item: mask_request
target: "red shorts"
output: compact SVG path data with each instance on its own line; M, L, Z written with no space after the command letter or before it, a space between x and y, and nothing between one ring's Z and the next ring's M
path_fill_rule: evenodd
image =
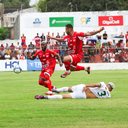
M71 58L71 64L75 66L78 64L76 63L78 63L82 60L83 56L83 54L73 54L68 56L72 57Z
M47 74L50 78L54 72L55 66L56 64L56 60L54 59L52 60L51 61L49 66L45 67L42 65L42 70L40 74L40 77L43 77Z

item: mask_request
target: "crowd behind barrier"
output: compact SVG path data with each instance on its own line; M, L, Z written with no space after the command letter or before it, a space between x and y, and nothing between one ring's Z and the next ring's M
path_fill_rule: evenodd
M105 31L103 34L104 35L97 35L94 39L93 37L89 38L84 38L83 41L83 48L84 54L82 62L85 63L104 63L109 62L107 63L116 62L128 62L128 32L125 34L122 33L118 35L113 36L111 39L108 39L108 35ZM40 45L41 41L47 41L48 43L48 49L50 49L54 50L60 54L62 56L67 55L68 53L68 49L67 42L58 42L54 40L50 40L46 37L51 34L50 33L49 31L47 35L44 35L44 32L40 37L38 33L37 34L32 40L30 43L27 43L26 40L27 37L23 34L19 42L16 42L9 44L5 42L0 45L0 60L24 60L28 59L27 56L27 54L35 52L40 49ZM61 34L57 33L56 37L53 32L51 35L58 38L61 38L66 35L65 34L64 32L62 36L59 35Z

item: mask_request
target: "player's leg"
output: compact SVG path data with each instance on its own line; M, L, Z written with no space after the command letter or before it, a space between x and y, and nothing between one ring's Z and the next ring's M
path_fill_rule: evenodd
M81 60L83 56L78 54L73 54L75 55L71 55L72 61L72 62L70 66L71 71L79 71L83 70L87 71L88 74L90 74L90 67L80 66L78 64Z
M71 98L76 99L86 99L86 93L83 91L85 86L84 84L80 84L80 85L73 86L70 88L66 88L70 91L72 91L72 93L60 95L55 95L47 96L37 95L36 94L35 99L73 99Z
M36 94L35 99L39 100L42 99L52 99L50 100L55 99L72 99L71 95L69 94L65 94L61 95L48 95L50 96L37 95Z
M90 67L86 67L77 65L76 66L72 64L70 69L72 70L70 71L78 71L85 70L89 75L90 73Z
M71 74L70 67L71 62L71 58L68 54L68 56L64 56L62 59L63 62L66 70L61 76L63 78L64 78L69 75Z
M86 86L82 84L79 85L75 85L70 87L65 87L54 89L53 88L53 92L59 93L62 92L73 92L77 90L79 90L80 87L80 89L84 87L82 86Z
M43 86L49 89L50 90L52 90L53 87L51 85L51 80L48 78L47 80L46 76L47 78L46 74L44 77L39 77L39 85Z
M49 94L52 94L52 90L53 88L52 83L50 79L50 74L47 72L41 72L39 80L39 85L41 85L48 88L49 90Z
M52 89L52 91L57 93L64 92L72 92L72 87L64 87L60 88Z

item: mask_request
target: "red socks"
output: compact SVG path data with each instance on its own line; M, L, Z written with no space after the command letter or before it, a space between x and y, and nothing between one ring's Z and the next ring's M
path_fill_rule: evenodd
M51 82L50 78L49 80L43 81L44 80L39 80L39 85L42 85L49 89L49 91L51 91L53 87L51 83Z
M78 66L78 64L75 69L75 71L85 70L86 69L82 66Z

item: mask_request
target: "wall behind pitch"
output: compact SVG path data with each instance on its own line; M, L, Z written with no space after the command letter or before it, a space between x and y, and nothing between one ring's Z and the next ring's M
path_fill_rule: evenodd
M40 71L42 67L40 62L38 59L33 61L29 60L0 60L0 71L13 71L13 69L17 64L21 67L23 71ZM118 70L116 69L121 70L128 69L128 63L80 63L77 65L86 66L84 67L90 66L91 68L91 70ZM65 70L64 65L62 66L64 67L60 67L59 64L57 64L55 70Z
M52 22L53 24L56 23L56 18L66 17L73 18L74 29L77 31L81 31L85 32L94 30L98 28L99 26L99 16L123 16L123 25L113 26L105 26L105 31L110 34L120 34L120 32L124 32L125 33L128 29L128 11L105 11L103 12L65 12L39 13L24 13L20 15L20 37L23 33L25 34L27 38L27 42L34 41L32 40L35 36L37 32L38 33L41 35L43 33L47 34L47 32L51 32L50 33L54 32L56 36L57 31L58 32L62 35L62 34L65 30L65 27L61 27L59 26L57 27L53 25L51 27L50 22L50 18L55 18L54 22ZM64 22L67 20L63 21Z

